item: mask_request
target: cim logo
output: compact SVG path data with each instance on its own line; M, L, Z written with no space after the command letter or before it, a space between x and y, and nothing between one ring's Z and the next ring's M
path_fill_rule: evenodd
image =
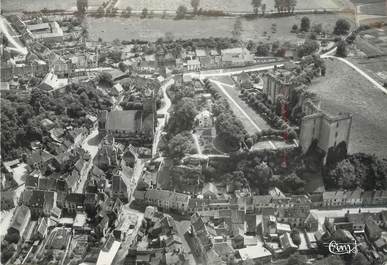
M330 253L337 255L352 254L350 253L356 254L357 252L357 244L356 240L354 243L339 243L335 241L331 241L329 244L328 248Z

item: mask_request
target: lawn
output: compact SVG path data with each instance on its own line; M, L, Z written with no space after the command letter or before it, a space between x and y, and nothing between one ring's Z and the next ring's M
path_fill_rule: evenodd
M387 96L377 89L371 83L345 64L339 61L330 58L327 62L327 73L325 77L321 77L313 81L313 83L310 89L320 96L322 100L322 108L330 113L335 114L342 112L348 112L353 114L353 119L350 138L349 149L349 153L362 152L369 153L384 157L387 157L387 124Z
M165 37L166 33L171 32L175 39L207 38L212 37L232 37L232 33L236 17L202 18L180 20L156 18L148 19L140 19L139 17L125 18L116 17L112 18L107 17L103 18L96 18L88 17L87 20L89 34L92 39L96 40L100 37L107 42L115 39L126 40L139 39L143 40L154 41L161 37ZM298 38L296 34L290 33L291 28L293 24L299 25L301 20L302 16L296 15L286 17L272 18L242 19L242 30L241 39L245 41L249 40L260 41L273 41L277 40L283 42L287 41L298 42L303 42L303 39ZM308 15L312 24L317 23L322 23L325 29L332 31L335 23L339 16L331 14L320 15L313 14ZM272 24L276 24L276 32L272 32Z

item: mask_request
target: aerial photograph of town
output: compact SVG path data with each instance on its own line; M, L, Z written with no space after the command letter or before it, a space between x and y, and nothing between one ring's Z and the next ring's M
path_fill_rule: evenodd
M1 187L0 265L367 265L387 265L387 0L0 0Z

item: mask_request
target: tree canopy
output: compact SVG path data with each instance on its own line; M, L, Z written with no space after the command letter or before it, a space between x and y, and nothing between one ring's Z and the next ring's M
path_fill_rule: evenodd
M179 19L184 19L187 12L187 7L183 6L185 5L181 5L177 8L176 13L176 18Z
M191 5L193 9L193 13L196 14L197 14L199 5L200 4L200 0L191 0Z
M190 152L193 141L192 140L192 136L190 132L188 131L184 131L174 136L169 142L167 146L167 152L168 156L172 157L181 158L186 154Z
M349 22L345 19L338 19L336 22L333 33L337 35L343 35L347 34L350 29L351 26Z
M77 9L79 13L83 15L84 14L85 14L88 7L88 0L77 0Z
M257 14L258 14L259 7L261 6L262 0L252 0L251 4L253 7L254 13Z
M184 97L175 106L168 125L168 132L173 135L181 132L187 130L192 130L194 123L194 119L197 114L197 110L195 102L192 98Z
M304 16L301 20L300 30L303 31L307 32L308 30L309 32L311 22L310 21L309 17Z

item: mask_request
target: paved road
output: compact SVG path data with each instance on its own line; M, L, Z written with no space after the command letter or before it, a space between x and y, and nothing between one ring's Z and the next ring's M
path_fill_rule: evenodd
M276 65L276 67L280 67L284 65L282 62L280 63L274 63L270 65L260 66L244 68L237 68L232 70L228 69L224 70L220 68L219 72L209 71L195 72L187 73L184 75L189 75L193 77L194 78L204 79L208 77L225 76L227 76L239 74L243 72L252 72L270 70L274 68Z
M15 48L14 50L24 55L26 55L28 52L27 48L24 47L19 44L10 33L9 33L7 24L9 25L8 21L2 16L0 18L0 28L2 33L6 36L8 40Z
M198 153L198 155L202 155L202 151L199 143L198 135L196 133L192 133L192 135L194 142L195 145Z

